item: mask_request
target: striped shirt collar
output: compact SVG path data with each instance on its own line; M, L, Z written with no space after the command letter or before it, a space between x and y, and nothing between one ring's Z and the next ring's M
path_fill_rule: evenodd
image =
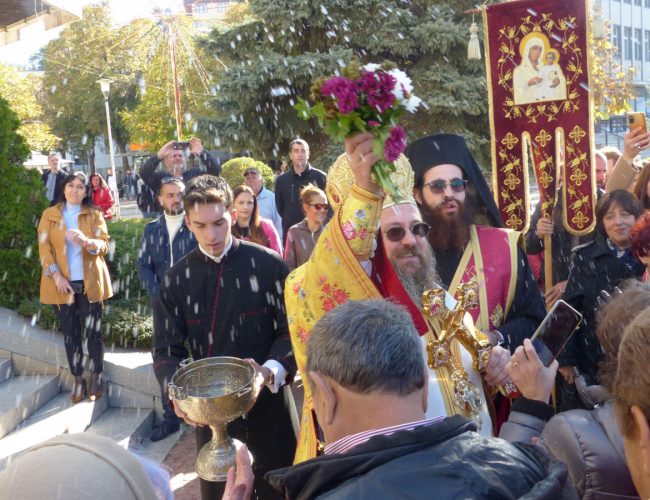
M435 423L440 422L446 418L446 416L440 416L432 418L378 429L373 429L344 437L326 446L324 450L324 455L341 454L346 453L353 448L366 442L373 437L379 435L388 436L400 431L407 430L411 430L418 427Z

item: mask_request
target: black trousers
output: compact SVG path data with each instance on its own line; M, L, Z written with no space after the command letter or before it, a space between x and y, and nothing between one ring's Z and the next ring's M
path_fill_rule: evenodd
M87 337L88 353L90 360L90 372L100 374L103 370L103 357L104 349L101 328L102 302L90 303L85 293L74 293L74 301L70 304L53 306L58 316L64 337L64 342L70 370L73 376L83 376L83 364L82 333Z
M298 417L290 387L284 385L277 394L272 394L266 387L262 391L255 405L247 415L229 423L227 428L229 436L246 444L253 457L253 470L255 478L253 499L272 500L282 500L283 496L270 487L264 478L266 472L283 467L290 466L293 462L297 441ZM211 482L200 479L201 495L202 500L221 500L225 487L225 482ZM211 429L207 427L196 427L197 451L211 439Z

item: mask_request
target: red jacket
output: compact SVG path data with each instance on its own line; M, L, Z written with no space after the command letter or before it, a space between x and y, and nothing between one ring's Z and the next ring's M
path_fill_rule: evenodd
M91 191L91 197L93 204L99 208L102 212L105 220L112 220L112 207L114 203L113 197L109 189L104 187L100 187L99 189Z

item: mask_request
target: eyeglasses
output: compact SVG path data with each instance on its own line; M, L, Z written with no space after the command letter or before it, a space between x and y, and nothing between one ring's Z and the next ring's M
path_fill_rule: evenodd
M384 231L384 235L392 242L396 243L401 241L406 234L406 230L400 226L396 226ZM427 236L431 226L424 222L417 222L410 225L409 228L410 232L416 237L422 238Z
M439 195L444 193L447 186L449 186L454 193L460 193L465 191L468 184L468 180L455 178L448 182L444 180L440 179L434 180L428 183L423 184L428 187L432 193Z
M307 203L308 206L312 206L313 207L317 210L328 210L329 208L329 204L325 203L319 203L311 204Z

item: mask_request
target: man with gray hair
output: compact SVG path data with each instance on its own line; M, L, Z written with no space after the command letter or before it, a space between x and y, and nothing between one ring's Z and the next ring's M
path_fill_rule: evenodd
M67 174L60 167L58 154L54 153L48 154L48 162L49 172L42 173L42 180L46 190L46 196L49 201L51 206L56 203L63 192L64 181Z
M314 408L327 445L323 455L293 466L268 473L266 479L287 498L432 498L520 498L577 498L568 478L565 465L548 457L537 447L527 444L512 444L496 438L484 438L477 433L475 424L462 416L426 418L428 375L421 355L418 334L407 309L385 300L348 301L329 312L313 326L307 352L307 371L305 375L312 389Z

